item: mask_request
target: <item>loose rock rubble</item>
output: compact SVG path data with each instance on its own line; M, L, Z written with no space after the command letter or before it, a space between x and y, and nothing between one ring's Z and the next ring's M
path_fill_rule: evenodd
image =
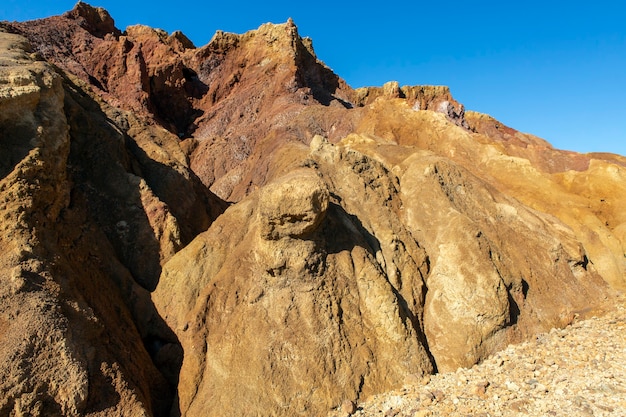
M626 303L623 298L615 310L601 317L594 317L579 321L564 329L554 329L547 333L538 335L534 340L509 347L470 369L459 368L456 372L435 375L416 384L405 385L402 389L371 397L364 403L358 406L353 416L417 417L432 416L593 416L626 416ZM347 416L343 408L330 414L332 416Z

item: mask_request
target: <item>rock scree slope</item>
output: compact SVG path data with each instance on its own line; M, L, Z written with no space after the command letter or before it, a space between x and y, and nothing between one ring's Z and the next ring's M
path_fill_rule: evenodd
M119 30L106 10L80 2L70 12L38 21L0 23L0 372L0 415L69 416L324 415L341 405L400 387L406 380L473 366L508 346L567 325L576 317L613 309L615 297L626 289L626 158L610 154L580 154L554 149L545 140L508 128L488 115L466 111L446 87L386 85L353 89L316 57L311 39L301 37L294 22L267 24L241 35L218 31L207 45L198 48L184 35L138 25Z

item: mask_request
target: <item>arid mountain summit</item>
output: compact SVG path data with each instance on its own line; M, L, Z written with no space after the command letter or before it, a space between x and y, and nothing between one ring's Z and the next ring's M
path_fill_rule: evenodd
M614 296L626 288L626 157L608 154L580 154L557 150L542 139L516 131L483 114L465 111L446 87L387 85L354 89L316 58L311 39L301 38L294 23L267 24L242 35L218 32L207 46L196 47L183 35L136 25L120 31L105 10L79 2L71 12L41 20L0 24L0 416L322 416L345 400L356 401L400 386L407 379L475 364L508 344L528 339L538 332L569 324L574 316L609 309Z

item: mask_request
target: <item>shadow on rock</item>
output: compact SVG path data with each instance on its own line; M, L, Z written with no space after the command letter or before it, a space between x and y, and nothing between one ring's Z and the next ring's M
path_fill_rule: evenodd
M135 126L132 137L126 133L136 122L133 117L97 103L76 84L66 78L67 90L65 104L71 139L69 170L73 185L69 210L80 212L84 210L85 221L90 224L94 235L102 234L106 238L98 245L108 247L113 257L100 267L118 288L125 307L115 306L127 310L145 349L155 366L164 377L169 387L165 393L160 388L148 394L161 411L154 414L169 414L169 405L165 406L163 401L172 404L182 362L183 352L177 337L158 314L151 299L151 292L157 287L162 264L206 228L226 208L226 204L207 190L181 160L185 160L182 152L169 154L158 145L168 141L176 151L177 137L161 130ZM164 154L172 160L159 160ZM156 137L161 132L166 137Z

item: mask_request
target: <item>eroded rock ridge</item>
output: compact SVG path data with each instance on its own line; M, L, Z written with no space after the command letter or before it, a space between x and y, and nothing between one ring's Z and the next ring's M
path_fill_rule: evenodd
M120 31L107 11L81 2L64 15L28 22L0 23L0 315L0 415L183 415L323 415L339 405L399 387L405 380L473 365L510 344L571 322L573 316L610 308L614 295L626 289L626 159L620 155L576 153L556 150L543 140L517 131L484 114L466 111L446 87L387 85L353 89L316 57L311 40L300 36L294 23L268 24L241 35L218 31L208 45L198 48L184 35L138 25Z

